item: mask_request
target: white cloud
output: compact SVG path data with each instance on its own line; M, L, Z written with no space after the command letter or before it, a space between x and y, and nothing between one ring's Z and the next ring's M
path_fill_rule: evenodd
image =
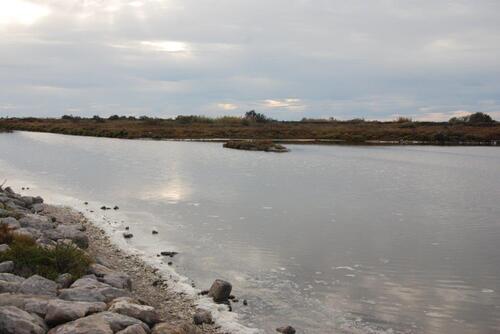
M8 112L23 115L47 116L64 114L67 108L78 107L85 116L109 109L87 109L92 102L101 105L120 104L116 112L148 112L155 116L205 113L214 116L253 109L275 118L296 119L304 117L323 117L385 119L398 115L413 117L447 117L456 110L497 112L500 99L500 28L498 21L500 1L468 0L451 3L445 0L423 0L416 2L319 0L315 1L293 0L240 0L197 1L192 0L0 0L0 105L24 106Z
M0 3L0 27L3 23L5 25L12 24L31 25L33 24L45 16L49 15L50 11L47 7L26 1L18 0L2 0Z
M219 108L225 111L230 111L238 109L238 105L237 105L233 103L219 103L217 104L218 108Z

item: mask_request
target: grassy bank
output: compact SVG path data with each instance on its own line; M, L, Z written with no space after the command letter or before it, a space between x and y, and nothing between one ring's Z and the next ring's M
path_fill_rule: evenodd
M0 129L9 130L19 130L89 136L136 139L141 138L164 139L213 139L217 138L234 139L263 139L290 140L305 139L335 141L347 143L361 143L382 141L393 142L419 142L437 144L489 143L500 140L500 122L469 122L465 121L451 122L418 122L405 119L389 122L357 120L343 121L327 120L279 121L266 119L262 120L234 117L226 117L214 119L198 116L180 116L174 119L164 119L143 117L139 118L113 116L106 119L98 117L84 118L66 116L60 119L50 118L8 118L0 119Z

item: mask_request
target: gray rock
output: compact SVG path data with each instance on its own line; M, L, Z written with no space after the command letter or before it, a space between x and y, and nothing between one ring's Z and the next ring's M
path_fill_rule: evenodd
M40 230L44 230L53 229L55 228L55 224L48 219L47 217L38 215L29 214L24 217L19 219L19 224L20 222L21 227L28 228L32 228Z
M9 273L0 273L0 281L4 281L9 282L19 283L19 284L25 281L25 278Z
M125 329L118 332L115 334L146 334L146 332L142 326L138 324L134 325L133 325L126 328Z
M17 307L21 308L27 312L32 313L34 313L43 318L45 316L50 299L32 298L27 298L24 303L23 307Z
M150 329L146 324L139 320L128 316L112 312L104 311L106 312L101 312L87 317L85 318L90 318L98 320L101 319L107 322L111 328L114 332L122 330L132 325L139 324L145 331L149 333Z
M2 334L42 334L46 333L47 329L44 323L38 316L30 314L27 312L14 306L0 306L0 329Z
M26 228L20 228L14 231L13 233L17 235L20 235L29 237L35 240L41 237L42 233L40 230L33 228L28 228L30 227Z
M59 298L70 301L76 301L97 302L102 302L106 301L106 298L99 290L80 288L73 288L69 289L61 289L59 292Z
M104 311L106 308L106 304L102 302L96 302L92 303L88 302L80 302L60 300L56 299L49 302L47 307L47 311L45 315L45 320L48 325L53 326L72 321L77 319L82 318L87 315L95 313Z
M101 319L88 319L86 317L56 327L50 330L47 334L113 334L113 331L107 322Z
M89 270L87 271L91 274L93 274L97 277L102 277L105 275L113 273L113 271L107 267L103 265L96 263L89 265Z
M53 297L47 296L38 296L21 294L11 293L2 293L0 296L0 306L15 306L26 311L31 313L35 313L44 317L46 305Z
M4 252L10 249L10 247L6 244L0 244L0 253Z
M211 314L210 312L206 310L198 309L194 315L193 318L193 323L196 325L208 324L212 324L213 323L213 319Z
M57 285L55 282L45 278L38 275L33 275L27 279L22 282L18 291L20 293L31 294L36 295L40 295L57 296Z
M56 279L55 281L59 289L65 289L69 287L72 283L73 279L72 280L72 275L68 273L63 273L65 274L60 274Z
M94 275L90 275L81 278L74 282L70 287L70 289L62 289L59 296L61 299L79 301L95 302L100 301L108 302L116 298L129 296L128 292L122 289L115 288L107 284L97 281Z
M160 320L159 314L157 312L153 307L145 305L141 305L130 302L126 300L118 300L120 301L113 302L108 311L114 312L134 318L138 319L142 321L151 326L159 322Z
M126 274L121 272L112 272L112 273L104 275L105 276L99 279L99 280L104 283L108 284L113 287L121 289L125 289L130 291L132 287L132 283L129 275Z
M44 204L40 203L37 203L32 205L32 212L37 213L42 212L44 209Z
M4 281L0 280L0 293L14 293L18 291L19 289L20 283Z
M213 283L208 293L208 296L213 298L214 301L218 303L221 302L227 301L231 293L232 287L232 285L228 282L220 279L216 279Z
M291 326L284 326L276 329L276 331L285 334L295 334L296 332L296 330Z
M36 204L43 203L44 201L42 197L38 196L34 197L33 198L33 203Z
M14 269L14 262L12 261L5 261L0 263L0 273L12 273L12 272Z
M31 196L22 196L21 199L26 207L31 207L33 204L33 197Z
M11 229L17 229L21 227L20 223L19 222L16 218L12 217L9 217L5 218L1 218L0 220L0 224L5 224Z
M10 212L8 210L1 208L0 209L0 218L10 217L8 216L10 216Z
M87 235L83 232L79 230L74 226L70 225L58 225L55 229L51 230L44 231L44 236L52 240L56 241L60 239L69 239L73 241L77 245L81 248L87 248L89 241Z

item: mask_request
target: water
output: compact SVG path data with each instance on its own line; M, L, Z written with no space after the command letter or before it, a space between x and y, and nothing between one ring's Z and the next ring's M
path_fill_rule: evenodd
M207 288L215 277L232 281L239 303L233 304L242 324L272 333L278 325L292 324L302 333L494 333L500 330L500 149L492 147L382 147L293 145L286 155L223 149L219 143L135 141L17 132L0 135L0 176L16 186L31 186L25 193L42 194L50 201L71 203L84 209L83 202L88 200L98 222L119 235L127 225L135 236L126 244L154 259L160 250L175 250L181 253L172 260L176 271L188 277L200 288ZM121 206L118 212L103 212L97 208L104 204ZM151 235L152 228L158 229L159 235ZM241 304L242 299L248 299L248 307Z

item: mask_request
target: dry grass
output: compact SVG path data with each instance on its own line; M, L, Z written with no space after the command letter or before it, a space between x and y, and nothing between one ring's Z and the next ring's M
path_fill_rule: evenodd
M433 143L455 143L466 142L475 143L496 141L500 140L500 123L481 124L418 122L402 119L392 122L365 121L361 120L343 121L315 121L289 122L270 121L262 123L250 122L245 119L231 117L227 118L213 119L195 116L187 116L175 119L154 119L150 118L136 119L123 118L113 119L39 119L35 118L13 119L0 119L0 128L11 130L20 130L90 136L134 139L139 138L168 139L212 139L216 138L235 139L264 139L291 140L298 139L335 140L348 143L362 143L368 141L419 141Z

